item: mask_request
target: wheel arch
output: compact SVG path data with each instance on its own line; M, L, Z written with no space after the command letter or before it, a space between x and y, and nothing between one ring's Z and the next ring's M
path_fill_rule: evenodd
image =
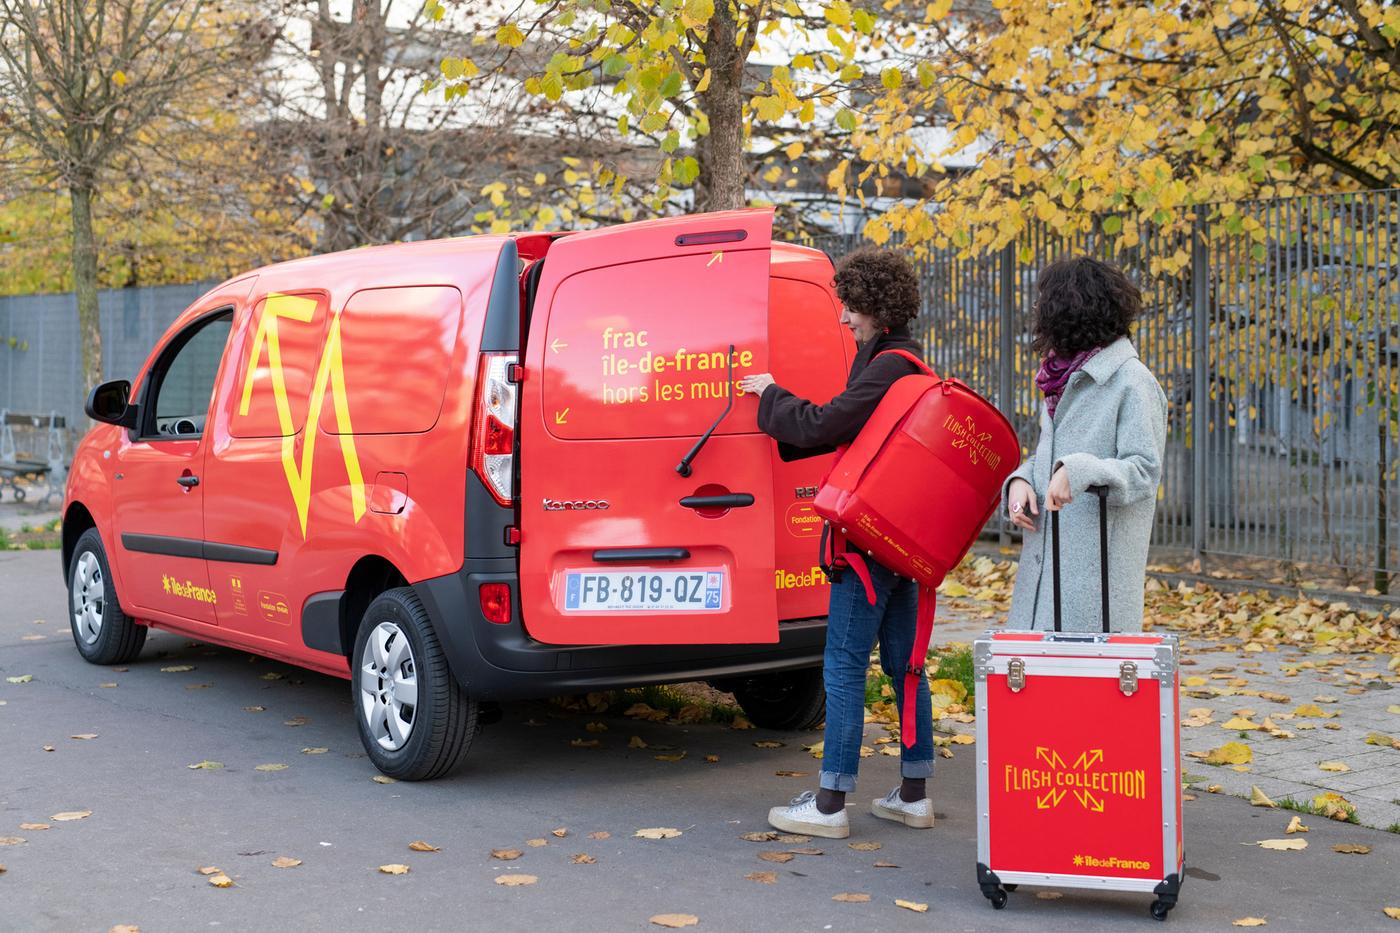
M379 555L365 555L351 567L340 603L340 643L347 659L353 652L358 626L366 611L376 597L387 590L408 585L406 577L391 561Z
M62 518L61 531L61 551L62 569L66 583L71 565L74 550L79 539L88 529L98 527L91 512L83 503L75 501L69 505Z

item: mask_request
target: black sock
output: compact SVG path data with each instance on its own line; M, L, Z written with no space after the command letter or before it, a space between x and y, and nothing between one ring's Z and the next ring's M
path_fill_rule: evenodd
M822 813L828 815L837 813L845 808L845 792L837 791L824 788L820 788L817 793L816 802L817 809Z
M904 802L913 803L924 799L926 795L926 778L903 778L899 793L900 799Z

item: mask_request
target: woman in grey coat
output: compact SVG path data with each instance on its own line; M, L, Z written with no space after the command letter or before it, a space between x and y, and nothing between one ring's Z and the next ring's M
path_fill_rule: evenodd
M1101 485L1108 489L1109 577L1111 626L1114 631L1141 631L1145 572L1165 444L1166 402L1162 389L1129 340L1130 328L1143 309L1140 291L1119 269L1086 256L1059 260L1040 271L1033 325L1034 348L1045 356L1036 380L1045 400L1041 410L1039 440L1031 456L1007 480L1002 493L1012 522L1023 530L1022 552L1008 623L1012 629L1053 630L1052 561L1047 511L1060 513L1063 630L1085 632L1102 630L1101 610L1098 499L1088 488Z

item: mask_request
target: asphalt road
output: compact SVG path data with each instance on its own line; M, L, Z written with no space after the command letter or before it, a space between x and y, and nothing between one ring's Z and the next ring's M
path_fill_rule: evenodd
M641 722L570 712L544 702L509 705L504 720L481 734L462 773L437 782L379 784L358 743L345 682L156 632L126 671L87 665L72 646L56 552L0 552L0 837L25 841L0 846L0 930L103 930L126 923L145 931L190 930L647 930L653 914L694 914L710 930L1073 930L1106 927L1156 929L1144 896L1073 892L1048 900L1023 887L1005 911L993 913L976 886L972 749L961 746L930 783L941 818L933 831L909 830L871 817L865 807L897 781L897 759L877 756L862 763L862 790L853 798L851 842L880 842L879 851L856 851L844 841L815 839L804 846L823 851L772 864L757 855L794 846L746 842L740 834L765 829L766 808L813 784L819 764L800 749L818 737ZM1398 930L1380 908L1400 903L1400 836L1309 817L1306 852L1272 852L1241 843L1281 837L1289 814L1253 808L1238 799L1203 794L1187 806L1188 882L1165 930L1224 930L1242 916L1267 917L1269 930ZM204 865L222 868L234 886L218 890L196 871ZM637 829L679 828L681 836L655 841L633 837ZM505 874L533 874L537 883L512 888L493 881ZM1337 842L1370 845L1366 856L1334 853ZM896 898L930 905L923 915L895 906ZM509 863L491 858L493 848L523 851ZM833 902L843 892L869 894L865 903ZM760 870L776 872L776 884L745 880ZM405 875L382 874L378 865L408 864ZM53 820L64 811L92 811L79 821ZM415 839L440 847L432 853L408 850ZM281 856L302 860L296 868L273 867ZM573 747L575 739L599 739L599 748ZM221 762L220 770L191 770L201 761ZM755 748L761 740L783 741L781 749ZM628 749L633 734L654 747ZM655 760L684 749L681 762Z

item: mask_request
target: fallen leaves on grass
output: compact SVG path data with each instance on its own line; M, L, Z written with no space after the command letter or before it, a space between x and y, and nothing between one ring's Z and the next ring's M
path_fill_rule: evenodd
M650 918L650 924L668 928L683 928L697 925L699 921L698 916L686 914L658 914Z
M925 913L929 909L928 904L924 903L908 901L909 900L895 899L896 906L919 913Z
M666 839L678 837L682 835L682 831L678 829L666 827L659 827L657 828L646 828L637 830L634 834L634 838L640 838L656 840Z
M435 852L440 851L440 847L431 844L421 840L417 840L410 843L408 847L411 850L417 852Z
M1334 792L1325 792L1314 797L1312 802L1314 808L1319 814L1331 819L1345 822L1355 817L1356 807L1342 795Z
M504 875L499 875L494 878L494 883L500 885L513 887L518 886L523 886L535 884L538 880L537 876L528 874L508 874Z
M745 877L745 879L768 885L776 884L777 880L777 876L776 872L770 871L757 871L748 873Z
M410 866L399 863L392 863L378 866L378 871L382 873L393 875L401 875L410 872Z
M293 868L301 865L303 860L284 856L280 856L271 862L273 867L283 869Z
M840 893L832 897L833 901L845 903L868 903L871 899L871 895L864 893Z

